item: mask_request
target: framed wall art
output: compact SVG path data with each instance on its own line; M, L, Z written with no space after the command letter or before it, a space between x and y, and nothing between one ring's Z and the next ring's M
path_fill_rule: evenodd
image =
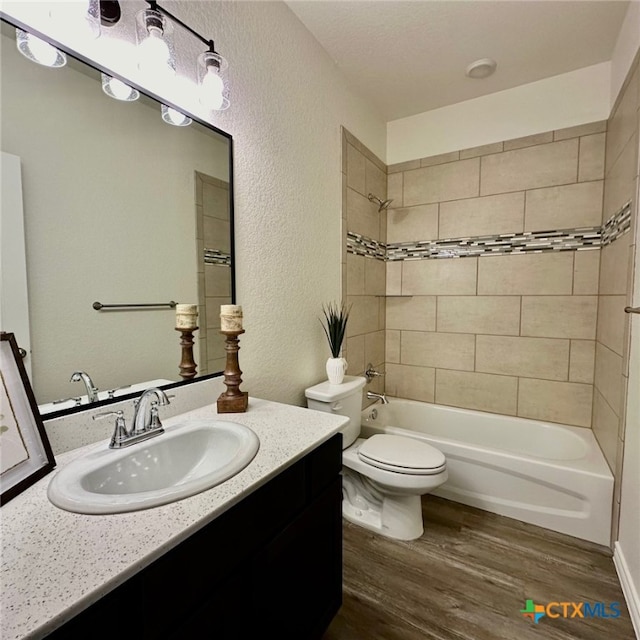
M4 504L46 475L55 467L55 460L15 338L14 333L0 332L0 504Z

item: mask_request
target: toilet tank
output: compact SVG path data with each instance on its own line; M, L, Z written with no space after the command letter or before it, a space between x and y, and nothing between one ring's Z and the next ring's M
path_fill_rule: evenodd
M359 436L361 429L362 390L366 382L365 377L345 376L343 383L338 385L333 385L326 381L309 388L305 392L308 409L326 412L349 417L349 423L341 429L343 436L343 448L350 446Z

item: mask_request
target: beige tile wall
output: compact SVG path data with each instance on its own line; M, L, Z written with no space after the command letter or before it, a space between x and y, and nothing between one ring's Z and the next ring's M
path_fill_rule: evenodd
M626 392L628 385L628 347L629 319L623 308L629 303L633 272L631 267L635 256L635 247L632 243L637 214L638 172L638 137L640 110L640 84L637 57L609 117L606 141L603 220L607 219L628 201L632 200L632 231L601 250L596 338L593 407L593 430L614 474L614 513L612 531L613 541L617 538L621 475L625 433Z
M622 309L629 303L630 269L636 251L629 232L602 250L383 263L343 252L343 296L353 307L346 348L350 374L362 374L368 361L387 374L366 388L418 400L592 428L616 479L614 514L619 512L621 463L624 444L624 413L627 383L629 322ZM629 200L634 200L632 212L635 225L638 164L640 85L636 60L609 120L416 160L387 167L346 130L343 134L343 230L353 231L386 243L592 226L603 223ZM385 216L366 197L369 192L395 201ZM617 530L617 519L614 515L613 535Z
M350 231L386 243L387 231L387 213L378 213L378 206L370 202L367 197L370 192L383 200L387 198L387 177L385 164L344 128L342 132L343 224L343 298L351 308L344 354L348 364L348 375L363 375L369 362L380 372L385 372L386 272L385 263L380 260L346 253L346 232ZM384 378L377 378L367 386L367 390L382 392L384 388Z
M600 250L589 251L394 262L387 264L387 295L386 320L386 390L388 394L445 404L580 426L591 427L596 331L603 333L613 345L620 346L623 334L607 318L598 318ZM606 121L542 134L387 167L387 195L395 200L388 213L388 241L402 242L516 232L598 226L602 223L606 137ZM610 259L602 266L613 281L622 267ZM624 303L623 290L610 304ZM611 357L603 366L602 375L608 375Z

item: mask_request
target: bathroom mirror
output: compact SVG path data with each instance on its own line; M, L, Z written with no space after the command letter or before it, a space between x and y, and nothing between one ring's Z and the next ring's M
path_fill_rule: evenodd
M99 400L120 399L150 385L188 384L180 375L181 348L174 303L198 304L198 330L193 333L197 377L219 375L224 367L224 347L219 332L219 304L234 303L232 136L200 121L182 128L163 122L159 103L143 93L136 102L115 101L102 91L100 71L70 56L64 68L52 69L31 62L17 52L14 27L3 21L1 51L1 130L3 211L0 232L3 294L0 315L2 330L15 332L19 345L27 350L25 362L42 415L52 416L84 409L87 391L82 379L69 381L75 371L86 372L100 392ZM155 305L95 310L94 304ZM21 231L19 221L24 225L24 252L20 259Z

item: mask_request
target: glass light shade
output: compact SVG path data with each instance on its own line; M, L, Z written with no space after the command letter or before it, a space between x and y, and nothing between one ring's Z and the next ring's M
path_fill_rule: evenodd
M67 61L65 53L60 51L45 41L27 32L20 29L16 29L16 42L18 50L28 59L44 66L55 68L63 67Z
M165 105L161 105L162 118L165 122L174 126L187 126L192 123L192 119L180 112L176 110Z
M112 98L122 101L134 101L138 99L140 95L138 91L118 79L112 77L102 73L102 88L105 94Z
M136 33L138 64L139 69L147 75L159 80L175 75L175 57L173 39L173 25L159 11L147 9L136 13Z
M56 2L50 12L50 17L58 23L59 27L72 35L78 35L93 38L97 38L100 34L101 23L100 20L100 4L99 0L66 0L63 2Z
M200 100L201 104L213 110L223 110L229 107L229 100L224 96L225 86L224 81L221 75L227 68L228 64L225 58L212 51L206 51L197 58L197 70Z

